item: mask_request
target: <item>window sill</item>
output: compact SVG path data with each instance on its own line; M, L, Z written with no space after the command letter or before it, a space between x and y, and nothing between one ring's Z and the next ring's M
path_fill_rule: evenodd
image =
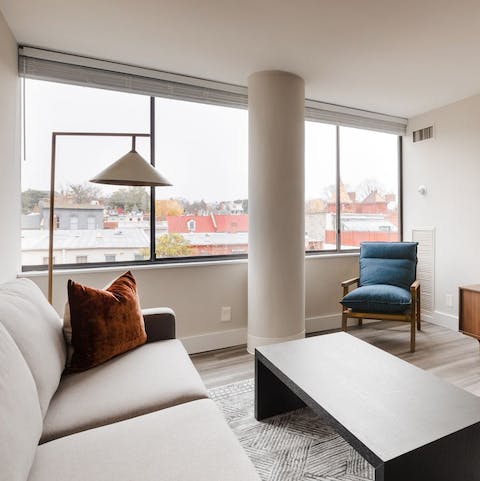
M130 265L95 267L89 267L74 269L54 269L54 276L59 275L90 274L108 272L115 272L124 271L130 269L137 271L147 270L201 267L208 267L225 265L248 264L248 258L241 259L233 259L189 262L155 263L145 265L137 265L133 263ZM307 261L313 259L338 258L351 257L358 257L359 252L346 252L344 253L331 252L327 253L314 253L306 254L305 259ZM17 278L26 278L43 277L47 275L47 270L39 271L24 271L17 274Z

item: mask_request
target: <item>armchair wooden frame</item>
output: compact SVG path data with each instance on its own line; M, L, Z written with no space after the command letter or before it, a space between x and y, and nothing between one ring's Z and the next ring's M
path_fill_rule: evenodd
M410 322L410 352L415 352L415 345L416 329L420 331L421 327L420 300L420 284L417 279L410 286L411 299L412 299L411 307L403 313L397 314L368 313L366 312L354 312L349 308L344 307L342 311L342 330L346 332L348 318L353 318L358 319L358 325L362 327L363 319L367 319ZM343 289L343 296L347 295L352 285L359 286L359 276L340 283Z

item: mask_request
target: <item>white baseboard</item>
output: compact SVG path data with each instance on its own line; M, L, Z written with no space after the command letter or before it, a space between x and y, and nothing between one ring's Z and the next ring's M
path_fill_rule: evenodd
M306 331L303 330L293 335L280 338L276 338L255 336L248 334L247 337L247 350L250 354L254 354L255 348L270 344L285 342L292 340L302 339L305 338Z
M213 332L180 338L185 348L189 354L198 353L240 345L245 345L247 342L247 327L243 328L233 329Z
M336 314L331 314L307 318L306 319L306 332L309 333L337 329L341 328L341 313L334 313ZM348 326L353 326L358 324L358 320L354 319L348 319ZM378 321L365 319L363 322L365 324Z
M241 328L211 332L197 335L180 338L188 353L191 354L203 352L235 346L247 344L247 327ZM331 314L313 317L306 319L306 332L308 333L341 328L341 313ZM351 319L348 324L355 325L358 321ZM365 324L373 321L365 320Z
M247 327L241 328L212 332L186 337L180 339L183 343L188 353L191 354L203 352L235 346L247 344ZM313 317L306 318L306 332L309 333L337 329L341 327L341 314L336 313ZM456 331L458 331L458 317L450 314L435 311L432 315L422 314L422 320ZM349 325L356 325L358 321L354 319L349 319ZM365 324L372 322L379 322L374 320L364 320Z
M434 324L450 329L454 331L458 331L459 323L458 316L438 311L434 311L431 319L427 319L428 316L421 316L426 320Z

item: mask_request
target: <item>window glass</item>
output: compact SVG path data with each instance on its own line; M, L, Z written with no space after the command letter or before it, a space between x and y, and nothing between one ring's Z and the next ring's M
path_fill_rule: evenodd
M131 147L131 138L58 136L56 154L54 249L56 264L73 264L85 258L84 250L88 250L88 262L105 262L106 251L116 250L116 261L127 261L150 256L149 215L150 211L149 190L145 188L109 186L89 183L89 179L129 151ZM50 166L52 131L104 132L127 132L150 133L150 97L104 90L26 79L26 99L25 160L22 164L22 264L28 266L42 265L48 256ZM150 148L148 138L137 138L137 151L149 161Z
M57 136L54 224L54 258L56 264L80 264L150 260L150 225L155 227L155 259L246 254L248 250L248 114L246 110L170 99L156 98L155 103L155 160L157 169L174 185L155 189L155 219L151 218L150 188L110 186L89 183L91 178L131 149L131 137ZM365 240L399 241L398 136L307 121L305 125L305 250L309 252L355 249ZM150 97L29 79L26 83L25 122L25 159L22 163L22 265L30 268L48 263L50 165L52 132L113 133L150 133ZM139 137L136 144L137 152L150 161L150 139Z
M248 119L246 110L174 100L156 98L156 167L174 186L156 188L156 258L243 254L247 253L248 245Z
M305 251L336 250L335 206L336 182L336 126L306 121L305 127Z
M340 215L341 249L357 249L362 241L400 241L399 219L398 136L394 135L353 128L340 127L340 134Z

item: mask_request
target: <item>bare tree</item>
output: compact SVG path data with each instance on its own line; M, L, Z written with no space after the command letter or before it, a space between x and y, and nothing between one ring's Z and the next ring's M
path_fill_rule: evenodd
M358 184L355 191L360 199L364 199L373 192L377 192L378 194L383 195L386 193L386 189L384 185L375 178L367 178Z
M66 192L66 196L70 198L74 202L78 204L82 204L87 203L98 200L101 195L101 189L98 187L87 183L81 184L70 184L67 188Z

